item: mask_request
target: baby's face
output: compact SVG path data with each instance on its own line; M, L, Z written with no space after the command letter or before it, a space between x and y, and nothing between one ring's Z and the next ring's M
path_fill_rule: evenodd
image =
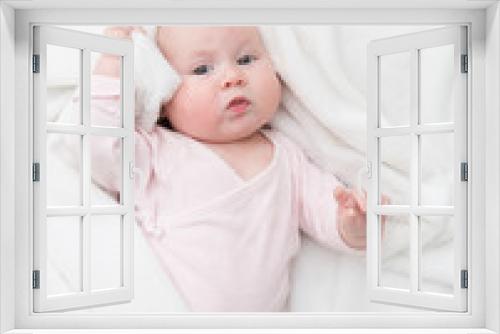
M173 97L166 105L166 115L175 130L202 141L218 143L235 141L249 136L270 120L277 109L281 98L281 85L274 70L270 59L264 47L257 29L253 27L161 27L158 32L158 45L170 63L182 77L182 83Z

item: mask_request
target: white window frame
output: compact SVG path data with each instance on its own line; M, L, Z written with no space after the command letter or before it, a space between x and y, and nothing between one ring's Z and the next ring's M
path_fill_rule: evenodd
M14 1L0 4L0 145L0 219L0 332L25 328L98 328L201 328L275 328L275 333L289 332L277 328L333 328L328 332L335 333L334 328L364 328L363 332L374 332L370 328L395 328L393 333L410 332L400 328L414 328L424 332L447 332L466 333L475 327L474 333L495 333L500 331L500 295L499 254L500 234L498 224L485 224L486 219L491 222L500 221L500 192L498 172L500 168L500 119L497 112L500 108L500 36L500 9L496 3L488 2L489 9L462 9L481 6L480 2L437 0L432 2L435 9L424 7L430 2L412 1L413 5L423 9L387 9L398 6L398 1L379 1L377 9L362 9L375 7L373 1L357 2L357 9L345 9L349 4L341 1L328 4L313 1L281 4L276 1L258 2L253 5L231 3L231 9L217 1L175 3L169 2L161 9L117 9L121 4L115 1L116 9L61 9L39 10L32 8L44 4L44 0L38 2ZM265 24L269 23L300 24L320 23L329 24L410 24L468 24L471 29L470 49L472 58L468 129L472 135L468 144L471 155L469 196L472 200L469 209L469 257L471 261L469 283L470 297L467 314L445 313L437 315L407 313L341 314L320 313L274 314L222 314L218 315L190 314L161 316L143 315L109 316L72 316L61 314L33 314L30 265L32 215L30 193L31 181L29 144L32 138L30 76L30 33L32 24L96 24L101 22L143 24L149 22L168 24L183 23L236 24ZM99 1L72 1L71 5L100 7ZM266 333L271 331L254 329L245 332ZM55 6L65 6L63 0ZM12 10L23 6L25 10ZM11 69L15 59L16 68ZM377 332L390 332L386 329Z

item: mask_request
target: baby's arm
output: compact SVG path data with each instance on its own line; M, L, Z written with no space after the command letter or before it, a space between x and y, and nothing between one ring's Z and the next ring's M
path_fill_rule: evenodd
M91 118L93 124L105 124L109 126L120 126L120 96L121 90L119 77L120 73L120 62L118 56L108 55L102 55L97 60L93 72L91 99ZM121 187L121 173L123 146L121 140L115 137L92 136L90 141L92 168L92 180L111 193L117 192ZM135 167L139 174L136 179L136 189L142 189L147 183L151 173L151 135L136 128L134 139L135 143ZM107 36L127 38L138 28L129 27L112 27L105 30Z
M101 54L99 58L96 61L93 72L95 74L103 75L116 78L120 76L121 64L120 64L118 56L107 54ZM132 32L139 32L144 34L145 32L142 28L138 27L130 26L117 26L113 27L108 27L104 30L103 34L107 36L116 38L131 39Z
M360 249L355 245L350 243L344 236L344 227L346 212L334 198L335 190L344 188L339 181L331 174L321 170L304 156L297 172L297 199L299 210L299 223L302 231L316 241L326 247L342 251L348 251L354 249Z
M344 249L341 244L345 245L352 249L361 250L366 249L366 192L348 188L338 182L334 176L322 171L304 157L302 169L303 176L302 183L301 201L304 215L301 226L304 231L318 241L330 247ZM382 194L382 204L389 204L389 198ZM382 217L382 225L386 218Z
M121 189L122 173L123 142L120 138L105 136L91 136L90 141L91 169L92 180L101 187L110 193L115 194ZM152 135L140 130L136 129L134 136L135 164L136 175L135 176L136 190L142 190L148 183L151 175L153 144ZM103 96L92 94L91 99L91 113L92 117L101 117L112 118L117 120L120 119L118 94L115 99L113 95Z
M353 197L359 195L343 186L333 174L322 170L305 156L301 149L290 141L286 140L291 154L296 190L296 200L298 209L300 229L318 243L330 248L346 252L364 249L366 244L366 213L364 196Z

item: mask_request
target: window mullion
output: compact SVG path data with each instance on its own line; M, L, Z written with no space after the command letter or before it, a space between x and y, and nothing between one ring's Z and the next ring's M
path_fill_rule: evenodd
M378 128L373 130L373 135L376 137L401 136L407 135L411 133L419 134L419 135L423 134L444 133L451 133L455 131L455 123L442 123L440 124L433 124L417 125L414 127L402 126L398 126L387 128Z
M50 133L68 134L75 135L82 135L86 134L98 136L126 137L127 133L127 130L119 128L94 127L79 125L73 125L54 123L49 123L46 127Z
M419 147L419 137L416 130L418 123L418 108L419 92L418 88L419 78L419 62L417 49L410 50L410 126L411 130L410 139L411 144L410 187L410 207L415 209L418 205L419 197ZM419 240L418 225L418 217L414 211L410 210L409 222L410 254L410 291L415 294L418 290L419 284L419 274L418 270L420 261L419 256L419 249L418 244Z
M134 210L133 184L134 162L134 95L125 93L130 91L134 91L133 84L133 54L129 54L122 57L121 99L121 107L122 123L123 129L126 133L123 139L123 148L122 165L123 169L122 176L122 192L121 205L126 208L127 213L121 217L121 244L122 248L121 251L122 263L121 270L122 286L126 287L130 287L131 297L133 293L132 285L133 267L131 259L133 258L133 238Z
M88 49L82 49L82 64L81 68L82 72L82 81L81 85L82 89L81 99L82 103L82 122L83 128L87 130L83 133L82 148L82 178L83 200L83 206L85 213L82 220L83 227L82 232L82 275L83 289L84 293L90 294L91 290L91 272L90 253L91 242L90 237L91 233L90 229L91 219L89 212L91 198L90 197L91 170L90 161L90 147L88 129L90 125L90 53Z
M394 215L407 214L411 212L413 214L419 216L429 215L434 216L452 216L456 209L452 206L420 206L416 207L405 205L377 205L373 210L374 213L378 215Z

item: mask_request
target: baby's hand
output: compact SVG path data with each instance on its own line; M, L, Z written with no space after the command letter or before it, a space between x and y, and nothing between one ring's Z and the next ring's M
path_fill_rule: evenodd
M345 243L352 248L362 250L366 248L366 191L362 192L350 189L343 186L339 186L335 189L334 196L338 203L337 222L337 226L339 234ZM390 199L386 195L382 195L381 202L384 205L390 204ZM383 233L385 222L385 216L382 216L382 233Z
M107 54L101 54L97 60L93 72L94 74L103 75L114 77L119 77L121 70L121 65L118 56ZM136 31L144 34L145 33L144 29L140 27L130 26L116 26L112 27L108 27L104 30L103 34L110 37L126 39L130 39L133 32Z
M343 186L339 186L335 189L334 196L338 204L337 221L337 225L338 233L346 244L352 248L361 250L366 248L366 192L361 193Z

